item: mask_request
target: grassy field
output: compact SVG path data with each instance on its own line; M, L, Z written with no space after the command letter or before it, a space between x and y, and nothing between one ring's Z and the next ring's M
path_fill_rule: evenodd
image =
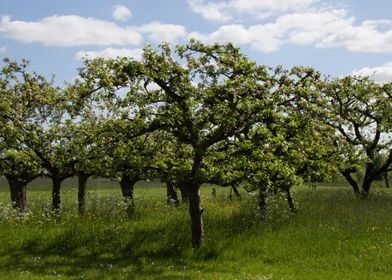
M107 180L90 180L86 218L78 218L77 213L75 180L70 180L64 184L62 198L63 202L61 216L57 217L50 214L50 193L47 180L39 180L29 187L28 196L29 212L22 218L10 209L8 188L0 181L0 279L340 279L392 279L392 192L381 188L373 189L369 200L356 200L349 187L319 186L314 193L307 186L293 190L299 213L290 215L283 197L269 198L269 212L263 220L258 214L254 198L250 195L245 195L241 201L228 199L228 189L218 188L216 198L211 198L211 187L202 187L206 241L204 247L196 251L190 247L190 233L188 212L184 205L177 208L166 206L165 189L156 182L142 183L137 186L135 193L135 210L131 218L126 215L117 184Z

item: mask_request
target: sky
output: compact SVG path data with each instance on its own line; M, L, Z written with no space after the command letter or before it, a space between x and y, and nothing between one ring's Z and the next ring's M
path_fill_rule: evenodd
M311 66L325 74L337 77L353 74L370 76L378 82L392 82L392 0L347 0L343 1L305 0L108 0L0 0L0 57L8 57L15 60L28 59L32 70L49 77L53 75L58 84L72 81L77 75L77 68L82 65L82 58L86 56L92 58L99 56L107 57L128 56L140 59L143 47L148 44L154 46L164 41L173 45L184 44L192 37L206 43L218 43L232 42L237 46L251 59L261 64L274 67L278 65L288 68L298 65Z

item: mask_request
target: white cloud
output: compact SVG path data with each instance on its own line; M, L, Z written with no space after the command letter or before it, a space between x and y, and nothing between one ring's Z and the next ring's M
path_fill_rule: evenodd
M50 46L63 46L98 45L102 46L113 45L139 45L142 41L142 36L132 27L121 27L111 22L90 18L86 18L75 15L55 15L44 18L40 21L34 22L12 20L7 16L2 17L0 24L0 35L26 43L41 43Z
M241 0L235 0L215 2L204 2L204 0L187 0L190 7L194 12L199 14L204 18L211 21L222 22L226 22L242 16L250 17L257 19L266 18L273 15L295 11L302 11L310 7L320 0Z
M369 68L371 67L365 67L359 70L354 70L351 75L360 76L364 76L369 77L374 80L381 83L390 82L392 82L392 61L389 62L377 67Z
M163 41L174 43L180 39L185 38L187 33L185 27L181 25L167 24L155 22L137 27L131 26L121 27L114 23L92 18L86 18L75 15L54 15L35 22L19 21L13 21L7 16L2 17L0 24L0 35L26 43L40 43L49 46L60 46L64 47L71 46L91 45L106 46L118 46L139 45L143 42L143 34L151 41L155 43Z
M3 46L4 47L0 47L0 53L5 53L7 49L7 47Z
M365 21L355 25L355 18L349 16L346 10L342 9L323 8L300 12L294 12L284 15L278 16L274 21L264 24L258 24L247 27L240 25L225 25L221 26L215 31L209 34L201 34L197 32L190 33L188 37L192 37L208 43L217 42L221 43L228 42L232 42L241 45L249 44L256 50L263 52L268 52L277 51L279 47L285 44L308 45L320 48L342 47L350 51L380 53L392 53L392 21L387 20L369 21Z
M204 3L203 0L188 0L188 3L193 11L202 15L202 17L208 20L219 22L225 22L231 20L233 17L230 12L227 11L227 6L228 5L223 2L218 3L212 2Z
M232 24L234 25L226 25L222 26L217 30L208 35L202 34L198 32L193 32L188 35L189 38L192 38L209 43L220 42L232 42L236 44L248 44L252 42L251 34L247 28L241 25Z
M131 18L132 14L130 10L125 6L121 5L117 5L113 7L113 10L112 15L115 20L120 21L125 21Z
M327 48L334 47L344 47L351 51L378 53L392 53L392 21L382 20L380 21L365 21L358 25L348 25L341 29L337 29L334 33L329 34L318 43L319 47Z
M122 48L117 49L113 48L108 48L98 51L79 51L75 56L76 59L79 60L86 57L91 59L99 57L109 58L124 57L131 57L137 60L139 60L142 58L143 50L139 48L134 49Z
M165 24L158 22L154 22L149 24L141 26L137 29L139 32L147 34L147 37L153 42L159 43L163 41L171 43L174 43L181 39L185 37L187 33L185 27L181 25L169 24Z

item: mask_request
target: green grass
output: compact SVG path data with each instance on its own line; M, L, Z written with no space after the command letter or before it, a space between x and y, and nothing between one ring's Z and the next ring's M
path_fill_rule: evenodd
M205 245L197 251L190 247L190 232L187 208L183 206L176 208L165 206L165 189L150 183L139 184L135 191L135 211L131 217L126 216L117 184L100 180L90 182L86 217L78 218L77 213L75 182L71 180L62 193L63 206L60 218L50 214L50 193L46 184L29 188L28 197L29 212L21 218L7 206L9 198L7 187L0 189L0 279L392 279L392 193L383 189L374 189L367 201L356 199L349 188L328 186L320 186L315 193L306 187L296 189L294 195L298 208L298 213L292 216L288 211L284 197L270 198L268 215L263 219L259 217L253 196L247 196L240 200L228 201L228 189L217 188L218 198L211 198L211 187L202 188L205 230Z

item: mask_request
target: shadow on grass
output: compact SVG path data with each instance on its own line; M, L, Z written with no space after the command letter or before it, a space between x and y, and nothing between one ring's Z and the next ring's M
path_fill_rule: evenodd
M211 268L204 266L203 262L217 259L222 251L230 245L229 239L234 238L238 234L243 234L244 230L251 228L254 224L247 211L240 211L227 216L211 215L206 217L206 245L196 251L190 247L190 232L189 219L183 215L165 220L153 220L145 224L141 223L137 226L134 221L130 220L120 224L110 222L94 224L94 222L80 220L61 223L54 229L47 225L36 234L29 234L27 238L21 238L24 242L15 242L6 249L0 249L0 270L7 270L15 272L26 270L37 275L51 276L55 272L75 279L83 275L90 275L86 279L95 279L99 278L112 279L133 279L141 275L146 278L157 279L188 279L186 271L220 271L225 272L225 268ZM42 232L48 232L47 236L41 236ZM185 211L184 208L177 211Z

